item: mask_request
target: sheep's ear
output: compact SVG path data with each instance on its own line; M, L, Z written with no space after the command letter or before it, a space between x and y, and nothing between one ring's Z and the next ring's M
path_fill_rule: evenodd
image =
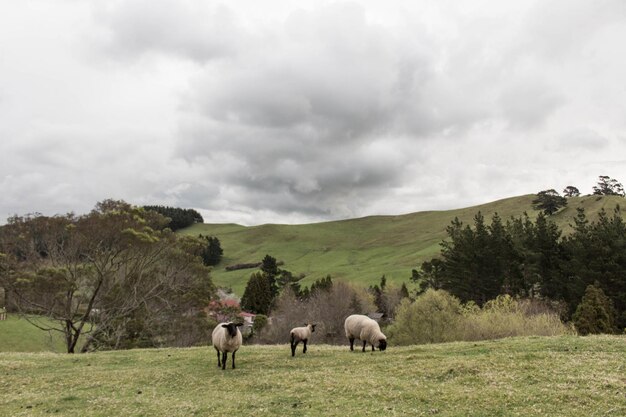
M245 324L243 323L237 323L236 326L239 326L237 327L242 326Z
M228 324L222 324L222 326L220 327L227 328L228 326Z

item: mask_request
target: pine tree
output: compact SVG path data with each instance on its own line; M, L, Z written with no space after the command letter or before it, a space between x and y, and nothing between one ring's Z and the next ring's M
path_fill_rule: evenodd
M615 311L612 302L599 287L596 282L596 285L589 285L586 290L581 302L578 306L573 316L573 321L578 331L581 335L604 333L613 333L616 331L615 324Z
M278 286L276 282L276 279L280 272L276 259L270 255L266 255L262 261L261 270L268 279L272 295L272 298L276 297L278 293Z
M212 266L216 265L220 262L223 252L219 239L217 237L205 236L200 234L198 238L206 240L206 245L203 249L201 255L204 264L208 266Z
M253 313L269 315L274 297L272 293L270 282L266 274L257 272L251 275L244 291L241 301L242 309Z

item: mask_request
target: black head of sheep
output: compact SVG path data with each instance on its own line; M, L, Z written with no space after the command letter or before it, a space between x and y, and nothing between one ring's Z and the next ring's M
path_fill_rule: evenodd
M226 328L228 333L230 337L235 337L237 333L237 327L244 325L242 324L244 323L231 323L225 324L222 325L222 327Z
M379 339L379 346L378 346L380 351L384 351L386 348L386 341L385 339L381 339L380 341Z

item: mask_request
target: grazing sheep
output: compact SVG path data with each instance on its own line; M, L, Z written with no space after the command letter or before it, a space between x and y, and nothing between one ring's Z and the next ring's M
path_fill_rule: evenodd
M303 353L306 353L307 349L307 344L308 340L311 336L312 332L314 332L316 324L305 324L305 327L299 327L293 328L290 332L290 341L291 345L292 357L295 356L296 347L301 340L304 344Z
M224 370L226 366L227 352L232 352L232 369L235 369L235 354L242 344L242 335L238 328L238 327L243 325L243 323L235 323L229 322L227 323L219 323L214 329L212 333L212 343L217 352L218 366ZM221 362L220 361L220 353L222 353Z
M363 347L362 351L365 352L366 343L369 342L372 346L372 351L375 351L375 347L378 347L380 351L384 351L386 348L386 336L381 331L378 323L374 320L364 315L358 315L354 314L346 318L344 326L346 336L350 342L350 350L353 351L354 340L357 339L363 341Z

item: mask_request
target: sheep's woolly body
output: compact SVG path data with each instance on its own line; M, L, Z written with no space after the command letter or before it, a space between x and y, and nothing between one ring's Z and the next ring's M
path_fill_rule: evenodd
M290 344L292 355L292 357L295 356L296 346L301 342L303 342L303 353L307 353L307 344L312 334L315 330L315 324L308 324L303 327L299 327L293 328L290 332Z
M386 336L381 332L379 324L374 320L364 315L358 315L354 314L346 318L344 325L345 332L348 339L358 339L365 342L369 342L374 347L379 347L382 341L386 341Z
M310 324L304 327L297 327L292 329L290 333L291 337L292 342L299 342L301 341L310 339L312 334L312 325Z
M212 343L215 348L221 352L233 352L237 351L240 347L242 343L242 337L241 332L237 329L236 337L230 337L226 328L222 327L223 324L229 324L227 323L219 323L215 328L212 333Z
M212 332L212 343L217 352L217 359L218 367L220 366L225 370L226 364L227 354L231 352L232 364L232 368L235 369L235 354L242 344L242 335L238 328L242 324L228 323L219 323Z

